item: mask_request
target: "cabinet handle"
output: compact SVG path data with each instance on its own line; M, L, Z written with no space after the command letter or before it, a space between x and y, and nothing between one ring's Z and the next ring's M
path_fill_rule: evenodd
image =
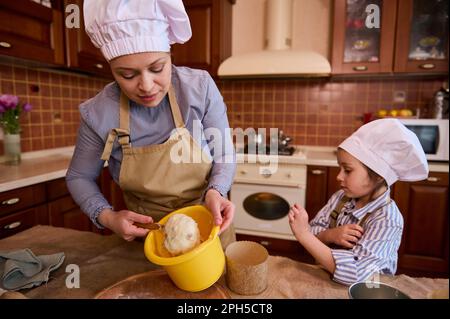
M352 68L354 69L352 70L357 71L367 71L368 67L366 66L356 66Z
M241 169L240 174L243 175L247 174L247 171L246 170L242 170Z
M313 170L310 172L314 175L321 175L325 173L325 172L324 170L320 170L316 169L318 170Z
M429 177L428 176L427 181L432 182L437 182L441 179L440 178L436 177Z
M16 221L4 226L4 229L11 230L17 228L22 225L21 221Z
M0 47L5 48L11 48L12 46L9 42L1 41L0 42Z
M103 64L98 63L94 65L97 69L103 69L104 65L103 67Z
M20 200L20 198L13 198L6 200L2 202L2 205L12 205L18 203Z
M426 63L419 65L420 68L425 69L433 69L435 68L435 64L431 63Z

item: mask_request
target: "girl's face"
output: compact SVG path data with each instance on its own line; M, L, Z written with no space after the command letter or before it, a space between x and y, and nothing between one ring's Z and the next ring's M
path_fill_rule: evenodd
M169 53L163 52L147 52L120 56L110 61L110 66L114 77L121 89L129 99L141 105L149 107L155 107L160 103L167 93L169 89L171 81L171 58Z
M376 182L370 178L368 171L360 161L344 150L339 148L337 153L338 163L340 167L340 171L337 177L337 180L344 191L346 196L352 198L356 198L369 201L372 192L376 186Z

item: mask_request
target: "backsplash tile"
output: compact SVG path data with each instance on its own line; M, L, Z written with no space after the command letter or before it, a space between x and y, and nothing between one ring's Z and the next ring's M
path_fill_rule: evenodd
M360 126L363 113L376 111L381 108L389 109L407 107L413 110L420 109L422 114L426 114L428 105L435 91L439 89L446 77L424 79L412 78L390 79L293 79L219 80L218 84L228 108L228 115L231 128L266 128L277 127L293 138L293 144L335 146ZM75 145L79 119L78 105L98 93L109 81L106 79L72 73L4 64L0 64L0 94L17 94L21 101L32 103L33 109L30 113L24 113L21 120L22 130L22 152ZM402 104L392 103L395 91L404 91L406 95L406 102ZM3 154L3 143L0 143L0 155Z
M109 81L106 79L87 76L75 73L61 72L44 69L36 69L20 66L4 64L0 64L0 94L16 94L22 102L29 102L33 107L32 112L21 114L21 146L23 152L75 145L79 121L78 105L85 100L96 95ZM3 154L3 143L0 143L0 155Z
M382 108L389 110L394 109L409 108L415 112L419 109L421 115L427 116L428 107L435 91L439 89L447 78L440 76L435 78L403 78L369 79L365 78L355 79L328 79L232 80L223 80L218 82L219 88L222 93L228 109L228 115L231 128L267 128L275 127L283 130L285 134L293 138L293 144L306 145L336 146L362 124L363 113L374 112ZM394 103L394 93L402 90L406 95L405 103Z

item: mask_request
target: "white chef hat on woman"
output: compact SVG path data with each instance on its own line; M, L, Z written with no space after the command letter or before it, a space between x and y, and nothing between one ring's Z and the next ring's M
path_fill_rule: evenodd
M415 133L408 129L398 119L381 119L366 123L338 146L345 150L379 175L384 178L389 186L398 180L403 181L417 181L427 179L429 170L427 160L423 149Z
M84 0L84 21L86 32L95 46L101 49L102 53L108 61L116 57L129 54L145 52L169 52L171 43L183 43L190 39L192 34L189 19L181 0Z

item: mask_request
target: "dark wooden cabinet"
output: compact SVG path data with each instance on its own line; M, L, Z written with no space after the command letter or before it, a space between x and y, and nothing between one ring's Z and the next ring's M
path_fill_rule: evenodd
M432 0L398 0L398 15L395 58L394 72L409 72L414 73L418 72L423 73L448 72L448 1Z
M113 206L114 210L118 211L127 209L124 200L122 191L119 186L115 182L109 172L108 168L103 168L102 172L99 179L99 183L102 193L111 205Z
M43 62L108 78L113 78L109 65L99 49L94 46L85 31L83 17L83 0L58 0L52 1L53 8L49 8L28 0L18 0L14 1L0 0L0 55L6 55L39 62ZM236 0L185 0L184 5L189 16L193 35L189 41L184 44L174 44L171 49L172 58L175 65L203 69L216 77L219 64L231 55L231 35L232 5ZM66 15L65 8L70 4L75 4L79 7L80 23L80 28L68 28L65 23Z
M36 61L59 65L64 65L63 15L61 11L54 8L48 8L44 6L28 0L16 0L14 1L0 0L0 55L6 55Z
M448 1L432 0L363 0L359 1L341 0L335 0L334 5L332 66L332 74L421 73L448 73ZM379 26L374 23L379 16Z
M98 229L91 221L88 217L74 201L67 188L65 179L64 177L49 181L0 193L0 238L9 236L36 225L50 225L58 227L70 228L85 231L90 231L105 235L113 234L109 229ZM99 178L98 183L105 196L118 210L122 209L126 209L120 188L114 183L106 167Z
M35 206L46 202L45 188L44 184L38 184L30 186L24 187L0 193L0 217L7 215L7 214Z
M41 224L45 225L49 223L46 203L45 188L44 184L37 184L0 193L0 238L7 237L36 225Z
M305 209L307 210L310 220L314 218L319 211L325 206L331 196L340 188L336 178L339 172L339 167L313 166L308 166L307 171L307 177L306 198Z
M213 77L217 77L217 71L220 63L231 55L231 34L232 4L236 1L230 0L185 0L183 2L190 20L192 32L192 38L184 44L174 44L171 50L173 63L178 66L185 66L207 70Z
M448 173L435 173L431 172L429 176L428 180L414 183L396 182L394 192L394 198L404 218L404 228L401 245L399 251L399 272L417 276L435 276L440 275L448 278L449 239L448 200L449 191L448 182Z
M333 30L332 73L337 74L392 73L395 31L397 0L379 0L375 1L369 0L357 1L335 0ZM367 27L366 22L367 15L366 8L370 5L376 5L379 9L380 17L380 23L379 27Z
M21 210L7 215L0 216L0 238L2 238L10 236L27 229L39 224L42 225L49 225L47 210L46 204L26 209Z
M327 202L327 193L328 171L328 167L316 166L307 166L307 184L306 191L305 208L308 213L310 221L312 220L320 210Z
M60 227L75 229L85 231L91 231L92 227L91 222L87 215L83 213L79 206L75 203L70 195L68 195L48 203L48 208L50 225Z
M100 50L93 45L88 35L86 34L84 24L84 19L80 19L80 28L65 28L66 41L65 42L67 67L79 70L109 78L113 78L109 65ZM83 0L64 0L64 5L75 4L79 6L81 14L83 11Z
M90 220L87 216L73 200L67 188L66 183L64 178L60 178L46 183L48 203L48 212L50 225L58 227L70 228L85 231L92 231L94 226L92 225Z

